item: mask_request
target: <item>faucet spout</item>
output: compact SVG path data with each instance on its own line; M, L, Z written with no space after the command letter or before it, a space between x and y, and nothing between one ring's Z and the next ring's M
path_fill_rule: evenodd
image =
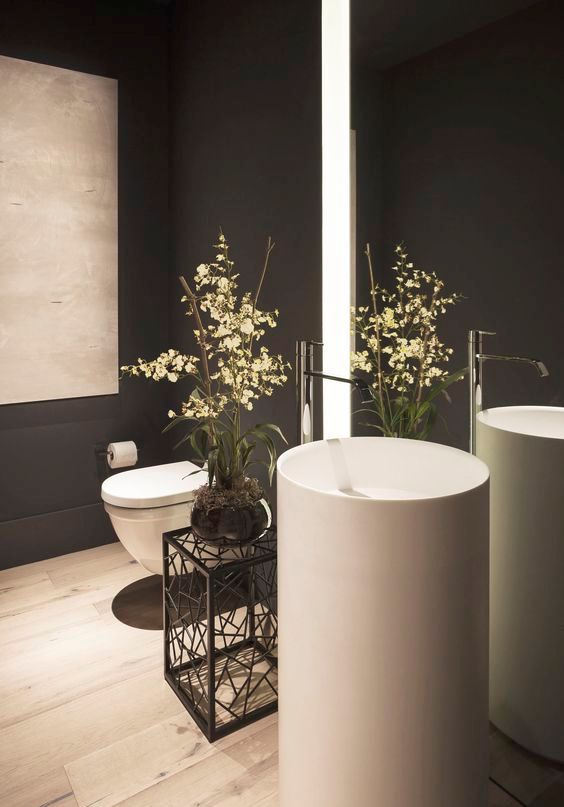
M348 378L335 376L318 371L310 370L304 371L304 375L318 378L346 383L354 387L359 391L362 403L367 403L372 400L372 396L369 385L365 380L355 376L352 376Z
M529 364L535 367L540 377L545 377L549 376L549 372L545 364L541 361L527 357L507 356L488 354L478 353L475 358L479 361L486 361L490 360L499 361L520 362Z
M313 400L314 389L313 382L315 378L341 382L349 384L359 391L362 402L367 403L372 400L371 388L365 380L355 376L345 377L340 377L325 373L314 369L314 348L323 344L312 340L299 340L296 344L296 391L297 413L297 444L309 443L313 438L314 431L313 424L314 411Z
M470 416L469 420L470 450L472 454L476 454L476 427L477 413L481 411L483 404L483 364L487 361L498 361L523 363L533 365L541 378L547 377L549 372L544 362L529 357L509 356L482 353L483 336L496 335L491 332L476 330L470 330L468 336L469 382Z

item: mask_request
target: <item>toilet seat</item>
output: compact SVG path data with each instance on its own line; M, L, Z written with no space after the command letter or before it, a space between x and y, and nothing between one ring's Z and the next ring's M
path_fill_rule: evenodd
M104 501L104 509L110 518L116 517L123 521L146 525L150 522L162 521L168 518L173 518L181 515L184 517L191 512L192 500L187 500L173 505L165 505L161 507L143 508L130 508L117 506Z
M138 509L157 508L193 501L195 490L207 482L207 474L189 461L171 463L124 471L111 476L102 483L101 497L105 503L114 507Z

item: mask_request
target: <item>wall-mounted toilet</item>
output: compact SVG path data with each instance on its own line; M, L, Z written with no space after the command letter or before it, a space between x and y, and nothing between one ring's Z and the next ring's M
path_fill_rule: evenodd
M103 482L101 494L105 507L118 538L129 553L147 570L156 574L162 574L162 533L189 525L192 503L196 489L208 481L206 472L194 473L199 468L186 460L168 464L135 469L114 474Z

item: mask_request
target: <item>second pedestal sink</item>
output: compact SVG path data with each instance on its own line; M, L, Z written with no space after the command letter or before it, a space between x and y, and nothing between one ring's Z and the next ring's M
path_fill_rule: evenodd
M416 441L366 437L315 442L289 450L278 460L279 605L280 651L280 807L484 807L487 802L488 760L488 468L477 458L449 447Z
M564 763L564 407L515 406L489 409L477 415L477 453L491 468L491 671L490 684L491 718L494 724L518 743L545 757Z

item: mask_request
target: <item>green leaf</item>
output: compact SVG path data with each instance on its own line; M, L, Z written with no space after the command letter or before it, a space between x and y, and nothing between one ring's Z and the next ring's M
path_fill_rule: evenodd
M366 422L360 422L359 426L360 425L364 427L374 429L381 432L382 436L386 436L386 432L384 428L380 425L374 423Z
M220 433L219 446L218 462L227 475L231 475L233 473L234 455L234 437L230 430L225 429Z
M171 429L183 423L191 421L196 421L196 419L194 418L182 415L178 415L173 419L162 429L162 433L166 433Z
M455 382L466 375L468 372L468 368L463 368L446 377L439 383L431 388L430 392L426 397L426 401L432 401L445 390Z
M229 423L232 430L236 429L235 428L235 423L234 418L232 418L226 410L225 411L224 409L223 414L227 419Z
M425 440L428 438L435 424L437 417L437 410L435 406L431 406L431 408L428 413L425 425L418 435L418 439Z
M249 460L256 448L256 443L250 443L244 446L241 457L241 463L243 472L250 463Z
M173 445L173 450L176 450L182 445L190 440L191 434L188 434L183 437L177 442Z
M416 407L415 417L418 420L422 419L424 415L428 412L432 405L430 401L426 399L423 403Z
M211 449L208 455L208 462L207 466L208 476L208 483L209 487L212 487L216 475L217 457L218 451L217 447Z
M260 424L255 428L263 429L267 429L272 431L280 437L285 444L288 444L288 442L280 428L276 424L268 423Z
M173 445L173 450L175 450L181 446L183 444L190 441L194 429L192 429Z
M269 482L272 483L272 481L276 467L276 463L277 451L274 443L271 437L265 432L257 435L257 439L261 440L267 449L269 456L269 463L268 468Z
M198 474L205 470L204 466L203 466L189 473L183 477L181 478L183 479L187 478L196 474Z
M268 423L258 424L248 429L244 434L243 437L264 435L268 435L269 430L273 432L282 439L285 444L287 444L287 440L282 432L279 427L274 424Z
M207 452L205 450L205 446L201 444L202 430L200 429L194 429L190 435L190 444L197 457L203 461L206 459ZM204 435L203 435L205 440L205 433Z

